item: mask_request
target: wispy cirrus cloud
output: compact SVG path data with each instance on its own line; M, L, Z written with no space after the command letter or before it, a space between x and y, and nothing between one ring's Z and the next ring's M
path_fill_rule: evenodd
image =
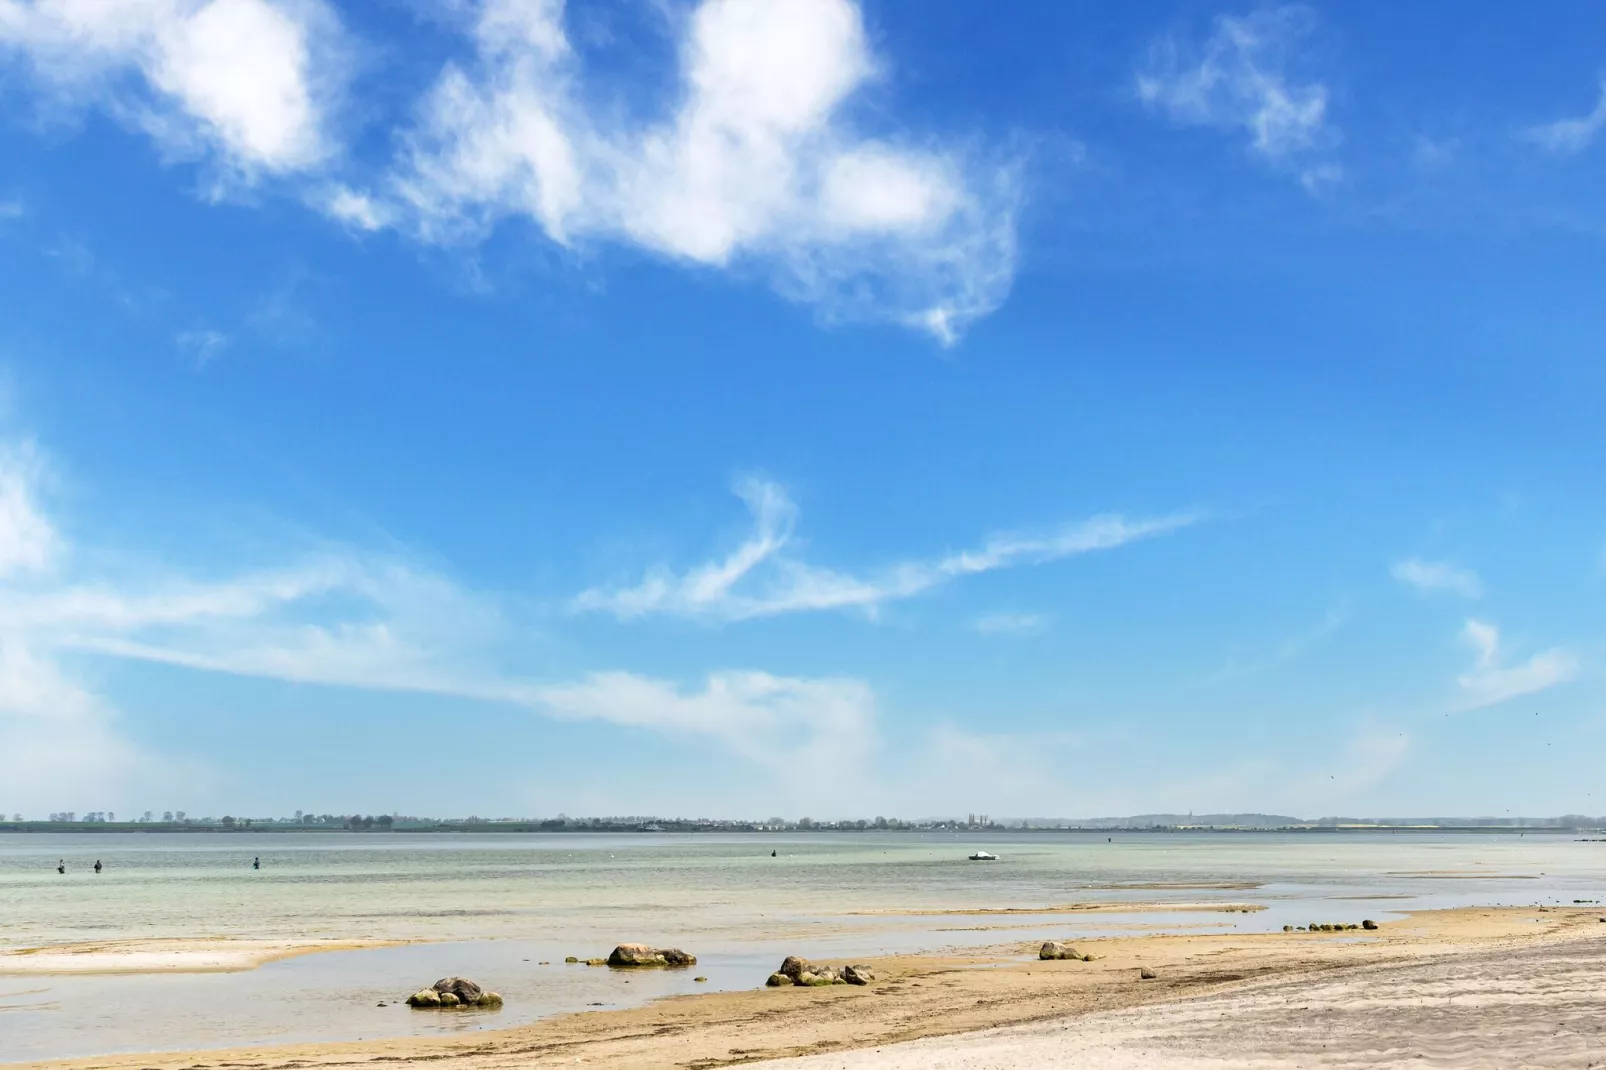
M1606 80L1602 80L1594 109L1582 116L1562 119L1529 127L1521 133L1524 138L1551 152L1563 155L1575 154L1589 147L1606 125Z
M1266 9L1245 17L1218 16L1213 33L1201 42L1188 42L1171 35L1155 42L1135 80L1138 98L1176 123L1247 132L1250 152L1269 164L1294 173L1311 192L1342 177L1341 168L1328 157L1340 134L1328 121L1329 89L1322 81L1295 73L1301 44L1313 31L1316 15L1306 7L1294 5Z
M175 341L179 348L191 354L197 368L203 368L209 364L229 346L230 338L222 332L211 328L201 328L179 332L175 337Z
M852 678L787 676L748 670L718 670L693 686L616 670L555 681L529 675L501 655L509 648L528 646L528 636L497 595L475 592L401 557L327 545L306 551L287 564L216 578L198 578L147 564L133 577L82 574L70 542L44 507L49 469L38 447L25 443L0 446L0 781L50 805L72 808L74 794L93 789L99 798L125 797L168 766L164 758L134 745L119 731L120 711L74 675L70 664L88 654L202 671L331 687L420 694L515 706L547 718L596 721L706 741L749 763L801 771L806 788L797 800L817 802L844 779L862 775L876 738L876 707L869 685Z
M151 134L166 151L186 157L211 157L234 180L309 171L338 151L329 124L345 79L340 26L330 6L315 0L0 0L0 51L17 55L55 106L99 105L128 125Z
M1500 631L1494 624L1470 618L1464 624L1462 638L1476 652L1476 661L1472 669L1457 678L1461 710L1471 710L1499 704L1513 698L1537 693L1572 680L1577 674L1579 666L1576 657L1564 648L1557 647L1542 651L1517 664L1507 664L1502 656Z
M624 621L659 614L725 623L789 613L853 609L873 617L887 603L913 597L963 577L1013 567L1043 563L1121 545L1173 531L1197 522L1194 513L1139 519L1104 514L1041 534L997 534L985 540L979 548L929 559L902 562L860 575L809 564L791 553L798 511L782 486L772 482L749 479L734 488L753 516L753 529L746 539L726 556L680 572L664 567L654 568L633 586L588 589L573 599L572 608L581 612L607 612Z
M1481 598L1483 591L1483 586L1480 578L1474 571L1457 567L1447 563L1411 558L1399 561L1392 565L1390 571L1394 579L1420 591L1430 593L1448 593L1471 599Z
M1041 633L1048 625L1049 619L1044 613L997 612L981 615L972 622L972 629L983 635L1002 635L1025 636Z
M1335 607L1327 612L1315 625L1281 640L1271 649L1252 657L1232 656L1216 671L1200 682L1204 686L1213 686L1257 676L1274 671L1299 659L1337 633L1349 620L1351 615L1348 607Z
M826 318L883 318L928 331L946 345L1004 300L1014 273L1016 188L1011 169L923 138L862 134L847 117L849 102L867 92L883 69L854 0L702 0L686 16L678 46L679 77L664 112L637 122L587 93L587 72L568 35L563 0L484 0L471 6L472 59L448 64L421 107L396 173L373 190L349 190L330 208L358 226L390 219L428 241L477 240L502 219L528 219L560 246L600 242L639 247L689 265L758 272L785 296L816 307Z

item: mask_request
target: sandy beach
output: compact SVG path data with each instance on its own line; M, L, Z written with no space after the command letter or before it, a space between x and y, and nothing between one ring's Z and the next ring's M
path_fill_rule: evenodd
M689 1070L774 1060L796 1070L923 1067L1128 1066L1204 1067L1383 1066L1606 1066L1606 931L1597 909L1471 908L1415 914L1376 932L1148 935L1077 941L1096 960L1043 962L1030 957L1036 946L1013 944L965 955L892 957L872 961L878 980L866 988L764 989L672 998L630 1010L565 1015L514 1029L441 1037L117 1056L25 1065L91 1070L194 1070L247 1063L263 1069L434 1066L465 1070L582 1065L607 1068L684 1067ZM1159 976L1139 980L1144 965Z

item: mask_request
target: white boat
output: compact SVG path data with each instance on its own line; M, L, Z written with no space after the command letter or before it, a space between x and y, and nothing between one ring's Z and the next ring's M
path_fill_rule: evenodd
M983 850L979 850L968 857L970 861L991 861L998 860L998 856Z

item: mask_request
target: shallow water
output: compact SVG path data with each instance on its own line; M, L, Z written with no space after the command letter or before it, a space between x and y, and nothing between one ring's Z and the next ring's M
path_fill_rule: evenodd
M71 977L0 976L0 1061L132 1051L389 1036L502 1027L596 1004L622 1007L672 993L758 986L785 954L843 957L1142 931L1264 931L1314 921L1383 920L1406 910L1473 904L1534 904L1606 899L1606 846L1563 835L1114 833L717 835L437 834L0 834L0 950L88 941L207 936L431 941L407 946L305 956L234 974ZM392 1001L442 975L473 976L507 997L502 1012L416 1013ZM562 965L564 955L597 956L626 940L684 947L700 957L696 970L627 972ZM1086 902L1156 903L1155 911L1116 914L1035 914L1030 909ZM1163 904L1263 904L1254 914L1165 910ZM966 862L976 847L999 853L998 862ZM1008 915L962 913L997 908L1026 908Z

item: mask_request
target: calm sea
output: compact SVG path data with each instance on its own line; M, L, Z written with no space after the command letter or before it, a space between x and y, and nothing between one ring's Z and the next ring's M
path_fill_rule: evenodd
M238 973L141 976L51 977L0 975L0 1061L500 1028L568 1010L632 1005L666 994L758 986L785 954L840 957L1121 933L1139 925L1186 931L1262 931L1313 921L1385 920L1406 910L1472 904L1547 904L1606 899L1606 846L1569 835L1375 833L1293 834L925 834L868 832L832 835L214 834L0 835L0 952L51 944L180 937L298 938L420 941L409 946L309 955ZM409 1011L393 1001L445 974L473 976L507 997L502 1013L429 1014ZM562 965L565 955L599 956L625 940L679 946L700 956L697 970L632 974ZM1140 914L987 916L960 911L1116 901L1157 905ZM1262 903L1255 915L1167 911L1164 904ZM966 861L980 847L1000 855L997 862Z

